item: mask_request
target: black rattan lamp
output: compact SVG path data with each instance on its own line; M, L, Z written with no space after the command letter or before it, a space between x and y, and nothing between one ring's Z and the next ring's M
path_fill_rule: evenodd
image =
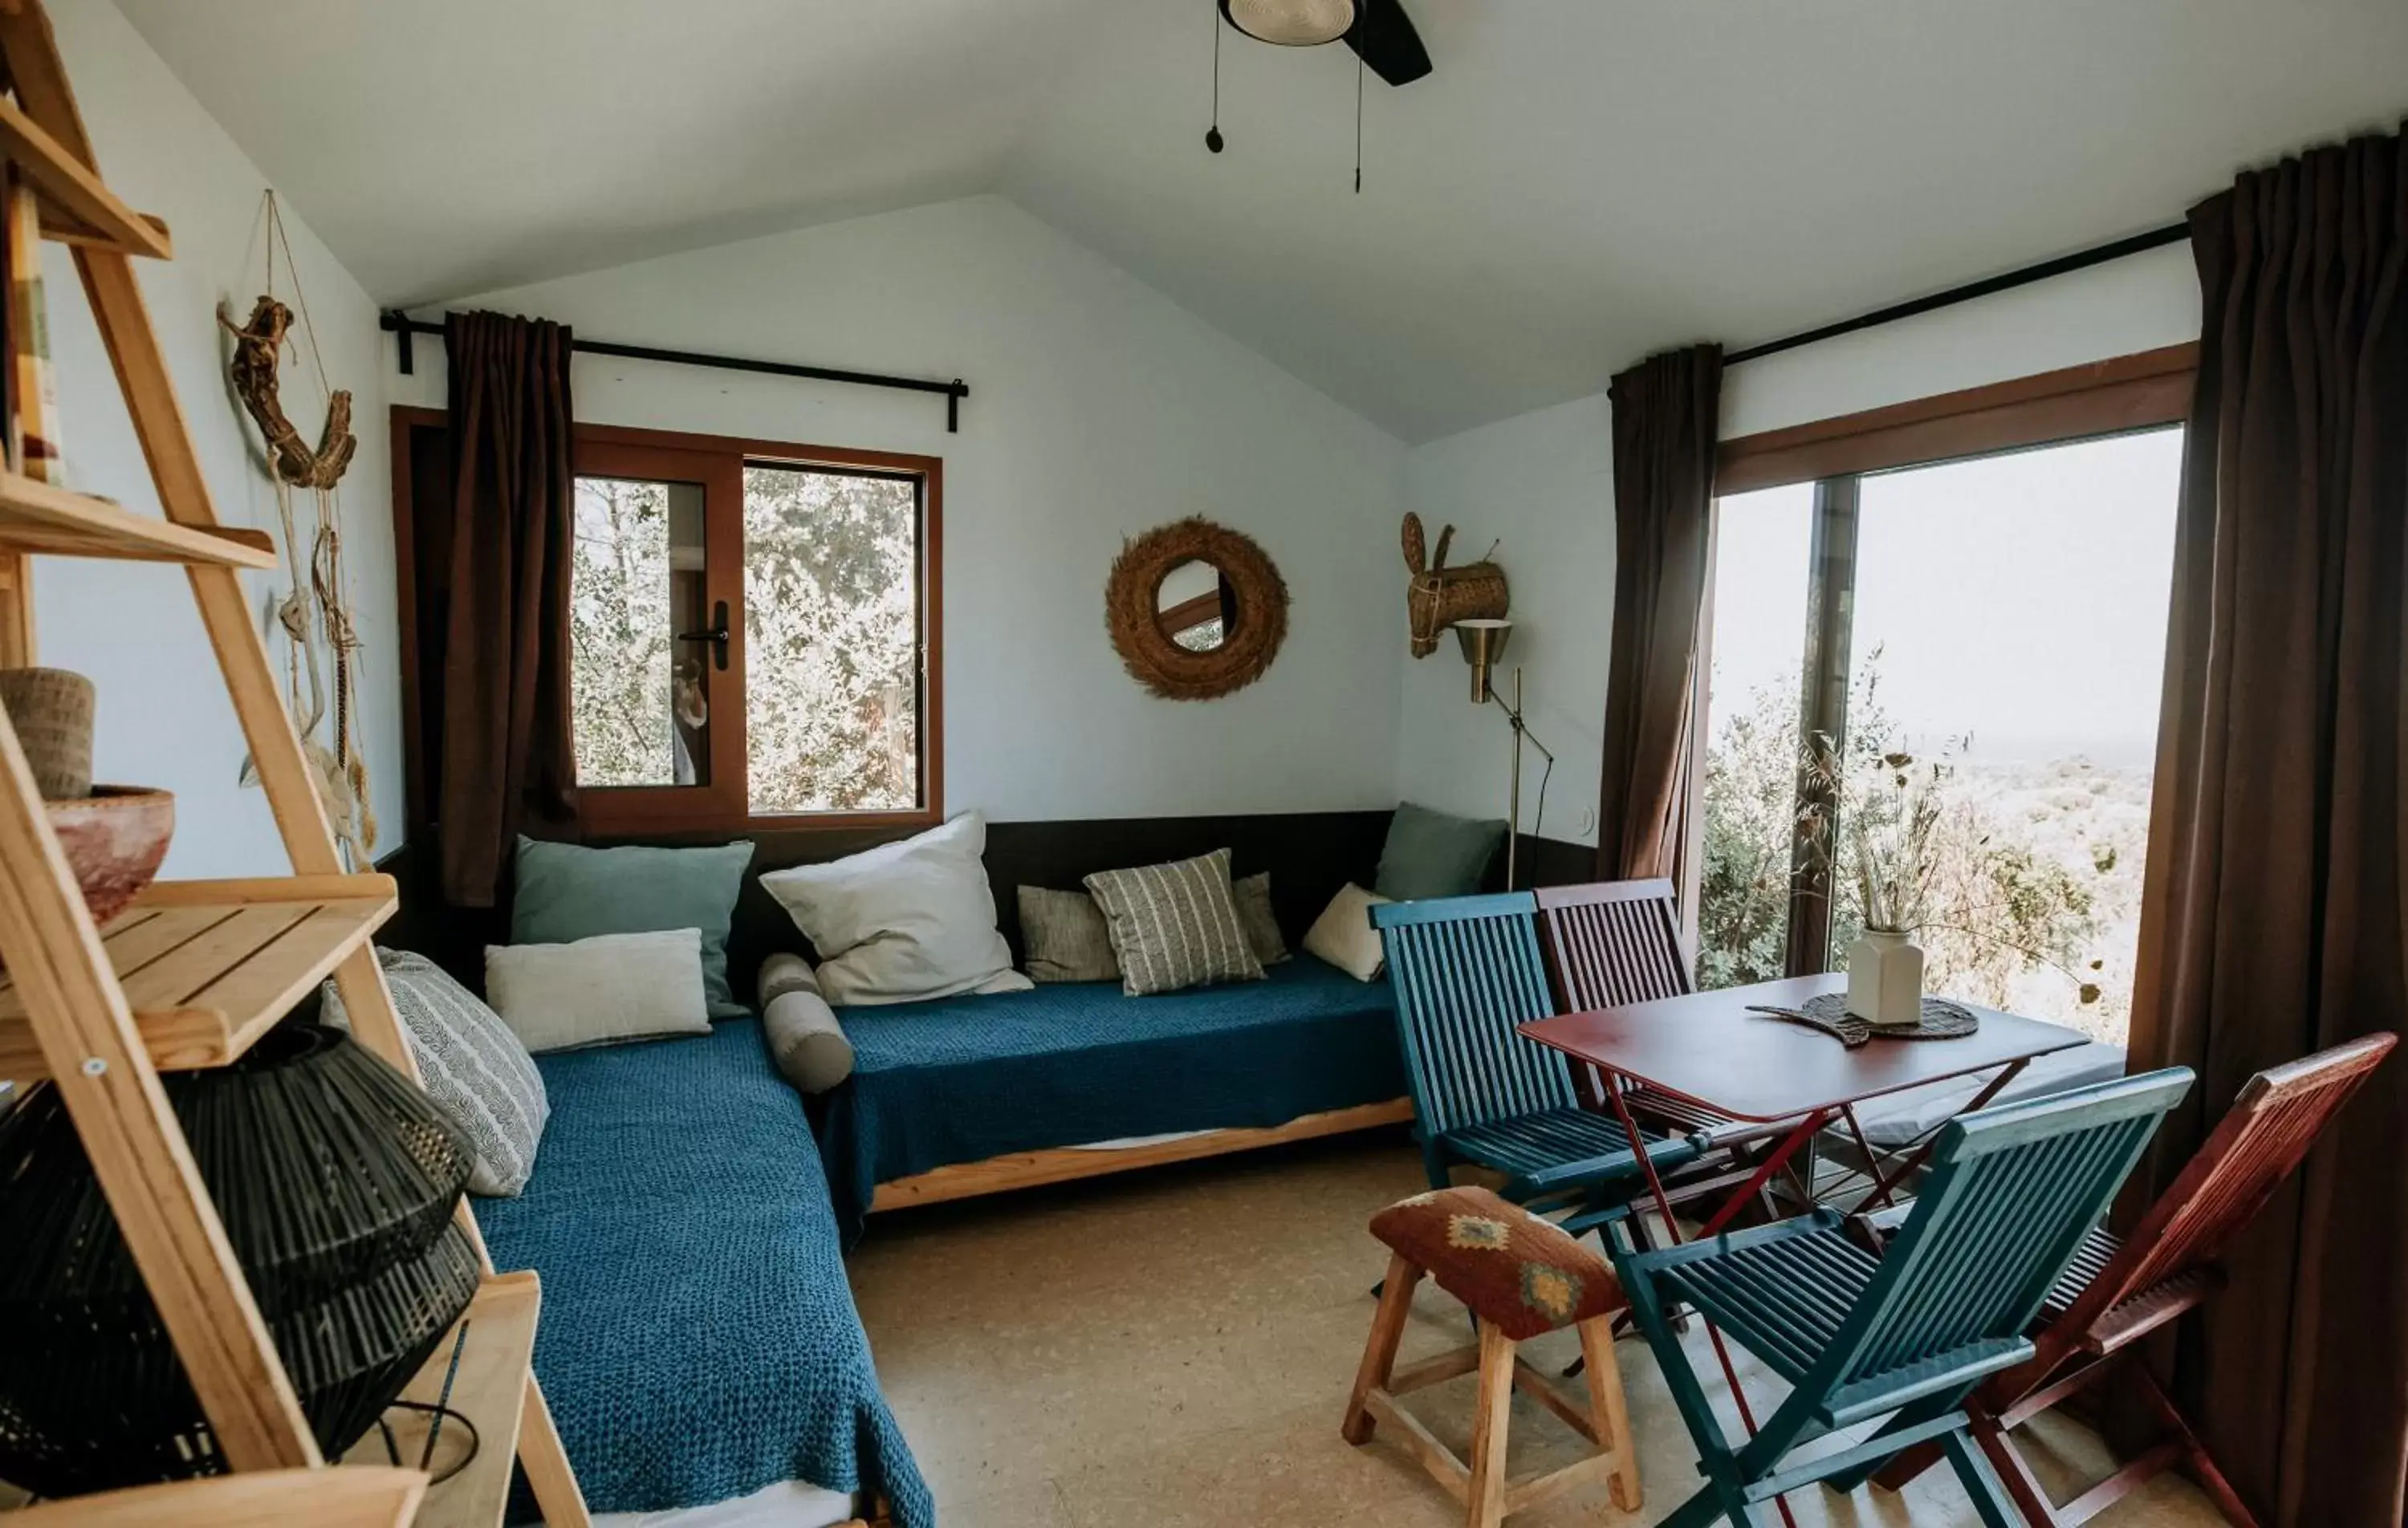
M265 1037L233 1066L160 1077L322 1452L336 1459L366 1433L465 1310L480 1280L480 1260L453 1216L471 1167L471 1145L419 1089L379 1057L334 1029L290 1024ZM44 1495L64 1495L223 1471L209 1428L55 1090L40 1088L0 1124L0 1478Z

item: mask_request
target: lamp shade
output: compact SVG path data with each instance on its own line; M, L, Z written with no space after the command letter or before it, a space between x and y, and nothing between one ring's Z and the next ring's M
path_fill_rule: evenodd
M1220 0L1220 9L1230 24L1252 38L1282 46L1305 47L1325 45L1341 39L1355 25L1358 0Z
M227 1068L165 1074L160 1078L321 1449L334 1459L360 1438L432 1353L476 1292L481 1264L453 1214L473 1162L470 1142L415 1085L345 1033L313 1025L285 1025ZM0 1122L0 1478L50 1496L222 1472L227 1466L55 1088L37 1090Z
M1472 670L1471 699L1475 704L1484 703L1490 698L1489 678L1491 669L1503 656L1512 627L1512 621L1503 619L1476 618L1458 621L1454 626L1463 655Z

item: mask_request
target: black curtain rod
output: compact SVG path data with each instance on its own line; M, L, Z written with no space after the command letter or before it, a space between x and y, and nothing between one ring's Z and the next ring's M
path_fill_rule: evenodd
M930 393L946 397L948 433L958 433L958 407L970 390L961 378L942 381L779 362L763 361L705 353L573 338L572 350L587 353ZM411 319L400 309L381 313L380 328L397 336L399 371L405 375L414 374L413 336L442 337L447 330L442 323Z
M1726 353L1724 364L1734 364L1885 324L2186 240L2190 236L2187 223L2177 222L1811 330Z

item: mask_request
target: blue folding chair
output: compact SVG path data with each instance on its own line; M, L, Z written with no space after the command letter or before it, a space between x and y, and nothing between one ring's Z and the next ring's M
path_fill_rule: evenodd
M1913 1212L1878 1257L1847 1233L1842 1216L1828 1208L1773 1225L1654 1252L1615 1249L1624 1287L1698 1449L1707 1486L1663 1521L1663 1528L1698 1528L1723 1518L1737 1528L1760 1526L1759 1503L1818 1480L1850 1492L1894 1454L1921 1443L1939 1445L1973 1499L1985 1528L2018 1528L2000 1481L1967 1436L1966 1399L1982 1378L2029 1359L2035 1349L2024 1333L2133 1166L2160 1119L2188 1090L2191 1072L2176 1068L1964 1116L1942 1129ZM1666 1316L1671 1302L1692 1306L1793 1388L1754 1438L1730 1442ZM1796 1464L1787 1461L1801 1444L1886 1414L1885 1425L1860 1444Z
M1516 1025L1555 1012L1536 927L1536 901L1522 892L1373 906L1371 920L1381 934L1428 1181L1434 1189L1449 1186L1453 1166L1468 1163L1506 1174L1505 1197L1536 1207L1574 1209L1564 1228L1576 1234L1621 1214L1642 1171L1634 1145L1612 1116L1581 1107L1567 1058L1517 1034ZM1660 1171L1696 1160L1703 1147L1686 1137L1645 1134L1641 1143Z

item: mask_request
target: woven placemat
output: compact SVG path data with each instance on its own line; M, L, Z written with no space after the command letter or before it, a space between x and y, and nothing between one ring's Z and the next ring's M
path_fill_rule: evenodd
M1916 1026L1879 1029L1846 1010L1844 992L1821 993L1799 1008L1751 1005L1749 1011L1818 1029L1841 1040L1849 1049L1858 1048L1873 1037L1916 1040L1956 1038L1974 1034L1979 1028L1979 1016L1965 1006L1949 999L1927 996L1922 999L1920 1021Z

